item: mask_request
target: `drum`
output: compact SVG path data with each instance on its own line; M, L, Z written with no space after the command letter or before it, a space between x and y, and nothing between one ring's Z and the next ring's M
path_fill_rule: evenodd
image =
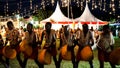
M20 45L20 51L21 51L27 56L31 56L32 52L32 48L29 44L28 46L27 40L23 40L20 44L19 47Z
M13 49L9 46L5 46L3 49L3 55L8 58L10 59L14 59L15 58L17 53L15 49Z
M67 60L70 61L71 59L71 51L68 51L67 49L67 45L64 45L61 49L61 53L60 51L61 55L61 56L63 60ZM78 51L79 47L76 45L74 49L75 54L74 52L75 55L75 57Z
M88 45L87 45L80 51L78 51L77 56L76 55L77 60L89 61L93 59L93 53L91 47Z
M20 46L20 51L25 51L25 47L23 46L27 45L27 41L26 40L22 40L19 46Z
M43 49L39 51L38 56L38 61L43 64L50 64L52 60L52 56L51 55L47 50L48 49Z
M109 61L113 64L118 65L120 65L120 47L118 48L113 50L110 55L109 57Z

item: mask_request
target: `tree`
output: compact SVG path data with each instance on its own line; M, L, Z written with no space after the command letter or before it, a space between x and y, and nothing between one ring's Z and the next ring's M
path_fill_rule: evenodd
M32 16L36 19L34 20L38 20L40 24L40 21L49 17L53 12L52 10L41 9L39 10Z

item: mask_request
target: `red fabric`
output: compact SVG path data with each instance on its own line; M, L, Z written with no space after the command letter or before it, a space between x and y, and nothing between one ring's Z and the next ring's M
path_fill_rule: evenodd
M58 24L73 24L73 22L58 22ZM76 24L79 22L74 22Z
M104 25L109 23L106 22L80 22L81 24L86 24L84 23L89 24L97 24L98 23L100 25ZM52 24L72 24L74 23L73 22L69 22L65 21L66 22L56 22L58 23L52 22ZM78 24L79 22L74 22L75 24Z
M90 22L93 24L97 24L97 22Z
M90 22L79 22L82 24L90 24Z

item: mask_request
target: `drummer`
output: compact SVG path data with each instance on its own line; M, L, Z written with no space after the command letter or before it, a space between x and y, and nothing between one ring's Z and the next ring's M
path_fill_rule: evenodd
M32 52L31 56L32 56L33 54L34 60L39 67L39 68L43 68L43 66L40 62L39 64L37 57L38 59L37 55L38 57L38 52L36 39L36 35L34 31L33 30L33 24L29 23L27 25L27 31L25 32L25 36L24 40L27 40L28 45L32 47ZM24 59L22 68L26 68L25 67L27 63L27 61L30 57L30 56L29 56L25 54L24 55Z
M74 44L74 39L75 39L75 32L72 29L70 29L69 25L62 26L62 30L60 35L60 38L61 38L61 48L62 46L67 45L67 51L71 51L71 54L72 56L71 56L71 59L72 59L73 68L75 68L75 55L74 55L74 48L76 44ZM59 63L58 64L59 64L59 67L62 60L60 56L58 61ZM60 68L60 67L59 68Z
M93 39L92 34L88 28L89 28L87 24L86 23L82 25L82 29L83 28L80 32L80 37L78 39L79 51L81 51L86 45L90 45L90 48L94 43ZM93 68L93 64L92 59L90 62L89 60L90 68ZM77 65L79 61L77 61L76 63Z
M0 33L0 62L2 62L6 68L7 68L7 66L5 62L2 57L3 55L2 51L3 49L4 42Z
M54 62L55 62L55 66L57 64L56 53L55 48L56 50L55 45L55 30L51 29L52 25L51 22L47 22L45 25L45 30L43 30L41 38L41 42L40 45L42 43L43 39L46 39L46 42L44 46L43 45L43 49L48 49L46 50L50 51L51 55L52 54Z
M8 21L7 24L8 29L6 33L6 36L5 47L9 41L11 48L16 49L17 53L17 59L20 65L22 65L22 60L20 58L19 43L21 42L21 38L19 32L14 26L12 21ZM6 58L6 62L9 67L9 58Z

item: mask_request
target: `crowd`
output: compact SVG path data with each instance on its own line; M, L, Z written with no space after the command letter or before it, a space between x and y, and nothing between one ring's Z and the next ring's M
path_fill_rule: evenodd
M100 68L104 68L104 61L106 61L110 62L112 68L115 68L115 64L111 63L108 58L113 49L113 46L115 42L111 31L110 30L108 25L104 25L103 28L103 29L100 33L98 30L94 30L91 26L91 29L87 29L90 27L86 24L82 24L82 29L72 29L67 25L62 25L60 29L56 31L53 29L51 29L52 25L50 22L46 22L45 27L45 29L37 28L33 28L33 24L29 23L27 25L26 30L23 30L22 26L20 29L15 28L12 21L8 21L7 23L7 27L3 27L5 28L5 32L2 34L1 32L0 39L0 62L2 62L6 68L9 68L9 59L12 59L17 58L18 61L21 68L25 68L27 63L28 58L32 58L38 66L40 68L44 68L45 63L46 64L50 64L52 58L54 62L56 67L56 68L60 68L62 59L63 60L71 60L73 65L73 68L78 68L78 64L80 60L84 60L89 62L90 66L90 68L94 68L93 61L94 55L93 57L93 53L92 46L95 44L99 44L97 45L98 53L98 59L100 63ZM20 53L23 53L24 55L24 60L22 60L20 56L21 56ZM2 57L4 57L7 59L2 59ZM7 50L9 50L9 54L8 52Z

